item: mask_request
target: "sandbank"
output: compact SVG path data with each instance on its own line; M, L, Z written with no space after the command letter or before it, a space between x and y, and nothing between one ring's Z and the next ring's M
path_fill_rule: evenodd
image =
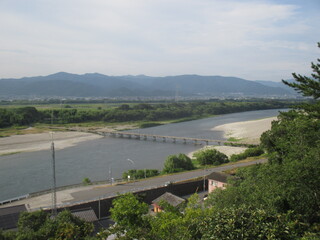
M225 124L217 126L211 129L213 131L223 131L224 138L228 139L232 138L236 139L238 143L259 144L260 142L260 137L262 133L270 129L271 129L271 125L272 121L276 120L278 117L273 117L269 118L239 122ZM247 148L243 147L221 146L206 146L199 151L209 148L213 148L225 154L229 157L233 154L238 154L244 152ZM188 154L191 159L196 151Z
M270 129L271 129L271 122L277 119L277 117L272 117L270 118L261 119L257 120L247 121L231 123L220 125L213 128L211 130L219 131L223 131L224 133L224 137L228 139L230 138L234 138L239 140L239 142L257 144L260 142L260 137L262 133Z
M38 134L15 135L8 137L0 138L0 156L3 155L12 154L22 152L29 152L34 151L49 150L51 147L51 133L40 133ZM55 147L55 149L62 149L74 146L80 142L102 138L100 135L82 132L54 132L53 136Z

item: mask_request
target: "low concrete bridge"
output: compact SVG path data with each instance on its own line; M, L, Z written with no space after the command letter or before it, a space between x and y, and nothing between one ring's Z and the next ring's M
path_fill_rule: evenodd
M221 140L207 139L199 138L185 137L171 136L167 136L151 134L137 133L133 132L115 131L89 131L92 133L98 134L104 136L108 136L115 137L132 139L145 140L159 141L166 142L170 140L173 143L177 143L175 142L179 141L185 144L187 143L202 144L202 143L207 145L216 143L220 145L223 144L238 145L245 146L249 144L235 144L234 142Z

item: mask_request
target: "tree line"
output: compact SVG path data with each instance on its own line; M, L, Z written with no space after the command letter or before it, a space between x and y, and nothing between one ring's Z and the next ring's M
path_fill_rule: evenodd
M123 104L118 107L110 109L81 109L71 108L51 109L39 110L34 107L6 108L0 108L0 128L8 127L16 125L19 126L30 125L36 123L52 123L56 124L79 123L95 121L114 122L143 121L159 121L186 118L198 118L206 116L254 110L272 109L281 108L286 108L292 105L292 102L282 101L270 101L265 102L259 101L254 102L250 101L228 101L206 102L171 103L163 104L165 103L155 104L142 103L131 105L127 104Z
M258 156L264 154L264 150L260 147L255 147L246 149L243 153L237 154L233 154L230 158L226 155L213 148L203 149L194 153L193 156L195 158L191 159L188 155L182 153L174 155L169 155L164 162L163 168L161 172L155 169L132 169L127 171L122 174L122 179L128 179L128 175L132 179L140 179L157 176L161 174L168 174L180 172L193 170L198 168L202 168L206 166L217 166L226 163L230 161L234 162L245 159L249 157L253 157Z

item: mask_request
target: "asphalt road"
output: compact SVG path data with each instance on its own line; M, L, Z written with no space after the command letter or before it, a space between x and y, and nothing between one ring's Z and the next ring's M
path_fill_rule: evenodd
M203 177L210 174L212 172L219 172L239 167L251 165L259 163L263 163L267 161L267 158L254 161L241 163L237 163L230 165L221 166L204 170L198 170L163 176L132 182L112 185L108 184L86 186L63 190L57 192L57 206L60 207L93 200L96 199L114 196L120 193L140 191L146 189L157 188L155 187L164 186L168 181L173 183L199 177ZM16 205L25 204L29 210L33 210L41 208L50 208L52 203L52 196L50 193L22 200L3 205L0 207L7 207Z
M246 166L267 161L265 160L257 160L257 161L224 166L214 168L210 168L205 170L198 170L194 171L162 176L145 180L127 183L125 184L110 186L111 185L97 186L89 190L84 190L75 192L71 194L75 201L80 201L93 199L98 197L96 196L104 197L108 197L114 195L118 193L133 192L140 190L153 188L163 186L168 182L177 182L204 176L208 175L212 172L219 172L235 168L235 167Z

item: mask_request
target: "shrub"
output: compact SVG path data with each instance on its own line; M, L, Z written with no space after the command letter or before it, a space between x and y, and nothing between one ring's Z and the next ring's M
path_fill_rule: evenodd
M164 166L163 173L169 173L180 172L186 170L191 170L195 168L191 160L187 155L179 153L181 154L177 155L169 155L165 161Z
M154 169L140 169L138 170L132 169L125 172L122 174L122 178L124 179L127 179L129 175L131 179L142 179L146 177L149 178L149 177L158 176L160 174L158 170Z
M203 166L204 165L218 165L229 162L228 157L224 154L215 149L205 149L195 153L194 155L196 158L199 164Z
M262 148L261 147L257 147L255 148L250 148L246 149L243 153L238 154L234 154L230 157L230 161L233 162L234 162L245 159L249 157L259 156L263 154L264 152Z
M90 185L91 184L91 180L90 179L86 177L86 178L83 179L82 183L85 185Z

